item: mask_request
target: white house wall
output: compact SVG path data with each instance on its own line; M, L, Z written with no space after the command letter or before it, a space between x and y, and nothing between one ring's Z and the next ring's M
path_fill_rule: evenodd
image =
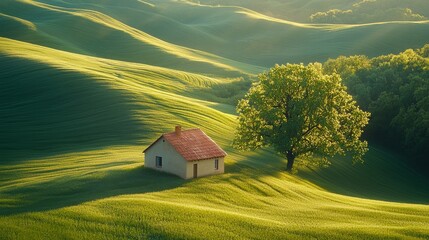
M158 141L145 151L145 161L144 166L149 168L174 174L184 178L187 176L186 171L187 161L179 154L177 152L171 144L166 141L165 142L163 136ZM156 156L162 157L162 168L156 167Z
M193 174L194 164L198 164L197 171L197 177L201 177L211 175L219 174L224 173L224 158L217 158L213 159L202 160L192 161L188 161L186 166L187 170L186 179L193 178ZM215 159L219 159L218 166L218 170L215 169Z

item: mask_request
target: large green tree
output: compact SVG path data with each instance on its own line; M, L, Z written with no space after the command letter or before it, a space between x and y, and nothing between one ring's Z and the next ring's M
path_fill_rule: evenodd
M356 103L346 91L346 87L342 83L338 74L323 75L321 64L315 63L307 66L295 64L276 65L267 72L259 75L259 81L253 84L249 91L243 99L239 101L237 108L238 116L238 125L234 142L235 147L242 150L252 150L266 146L272 146L281 154L287 158L287 170L292 170L295 158L299 156L318 156L310 159L327 161L328 156L351 154L356 161L362 161L362 157L367 150L367 142L359 140L364 126L368 123L369 113L360 110Z

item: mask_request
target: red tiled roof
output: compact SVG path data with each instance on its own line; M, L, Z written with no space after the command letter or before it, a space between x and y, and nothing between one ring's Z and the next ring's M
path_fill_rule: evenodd
M148 149L156 142L161 138L164 137L166 141L168 141L183 158L188 161L209 159L214 158L220 157L224 157L228 154L220 148L215 142L200 129L190 129L188 130L182 130L179 136L176 132L166 133L164 134L144 151Z

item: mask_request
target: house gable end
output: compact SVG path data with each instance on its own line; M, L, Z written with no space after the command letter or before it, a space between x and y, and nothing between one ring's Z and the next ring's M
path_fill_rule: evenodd
M144 153L148 150L160 140L164 137L163 136L162 134L159 138L152 143L145 149L141 152Z

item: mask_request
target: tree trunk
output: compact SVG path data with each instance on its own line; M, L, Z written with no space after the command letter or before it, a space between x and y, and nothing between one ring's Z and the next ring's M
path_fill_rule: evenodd
M286 171L291 171L293 167L295 156L292 151L287 151L287 155L286 153L287 159L287 164Z

